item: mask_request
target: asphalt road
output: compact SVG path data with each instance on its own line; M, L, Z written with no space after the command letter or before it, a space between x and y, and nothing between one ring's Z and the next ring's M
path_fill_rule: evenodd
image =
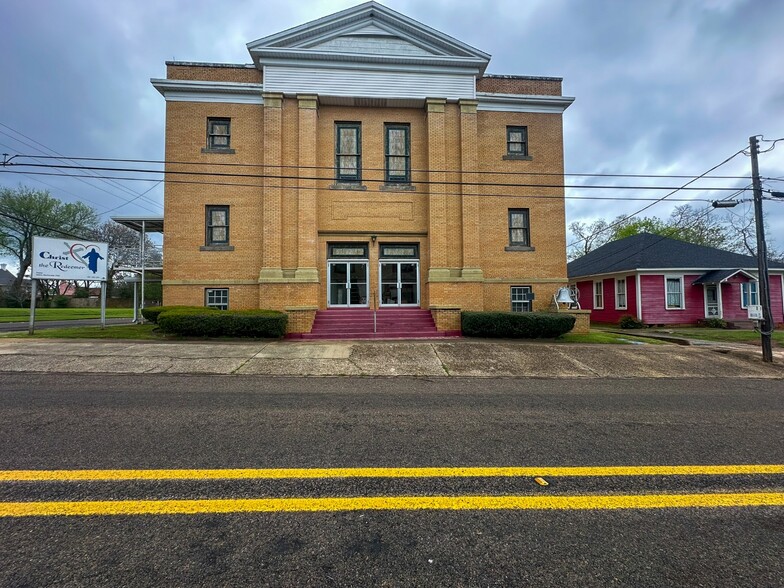
M293 378L150 375L127 376L0 373L0 470L429 467L480 466L590 466L784 464L784 388L777 380L456 378ZM5 586L655 586L784 586L784 506L607 509L597 505L583 509L375 510L205 513L186 515L120 515L0 517L0 585ZM266 498L473 496L572 497L782 493L782 474L718 475L546 476L549 486L538 486L532 476L238 479L67 481L0 481L1 502L125 501Z
M69 327L90 326L100 326L100 319L76 319L74 320L44 321L36 321L35 326L35 330ZM29 327L29 322L16 322L14 323L0 323L0 332L10 332L27 331ZM131 323L131 318L106 318L106 325L114 325L127 324Z

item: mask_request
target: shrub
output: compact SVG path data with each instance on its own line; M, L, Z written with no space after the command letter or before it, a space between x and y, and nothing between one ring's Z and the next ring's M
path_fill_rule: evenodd
M636 317L632 315L625 315L620 318L619 323L620 328L627 329L635 329L644 328L645 324Z
M569 332L574 326L576 319L573 315L562 313L549 313L541 312L525 313L503 312L466 312L461 313L462 332L465 336L496 338L554 338Z
M89 291L87 288L81 287L77 287L75 290L73 297L76 298L88 298L89 296Z
M214 308L208 307L177 305L172 306L152 306L143 308L141 312L145 320L157 324L159 315L163 312L171 310L184 310L207 311L211 312L215 310Z
M708 328L712 328L725 329L729 328L729 324L725 320L718 318L706 318L698 321L698 325L702 327Z
M69 303L69 299L65 296L59 295L54 297L53 304L54 308L67 308Z
M217 337L241 337L280 338L285 336L288 317L285 313L271 310L217 311L204 308L182 308L168 310L159 314L157 318L158 324L163 332L188 336Z

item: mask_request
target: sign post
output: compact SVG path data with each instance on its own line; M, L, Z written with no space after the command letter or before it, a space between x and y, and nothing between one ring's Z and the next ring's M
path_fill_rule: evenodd
M30 311L29 326L28 335L34 335L35 314L37 293L37 280L32 278L31 283L31 292Z
M32 288L30 309L30 324L29 333L33 335L37 286L37 279L101 281L101 327L105 328L106 295L108 244L86 240L79 241L33 236L33 244L31 270Z

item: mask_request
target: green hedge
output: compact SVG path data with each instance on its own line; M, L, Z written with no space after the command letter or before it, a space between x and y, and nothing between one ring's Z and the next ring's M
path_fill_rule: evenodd
M464 336L494 338L554 338L569 332L575 324L576 316L564 313L554 313L536 312L524 313L502 312L472 312L466 311L461 313L462 332Z
M288 318L286 313L268 310L222 311L216 311L204 308L183 308L168 310L159 314L157 321L160 328L163 332L187 336L280 338L285 335Z
M159 315L163 312L174 310L179 310L212 311L216 310L216 309L208 307L176 305L174 306L152 306L143 308L141 312L145 320L157 324Z

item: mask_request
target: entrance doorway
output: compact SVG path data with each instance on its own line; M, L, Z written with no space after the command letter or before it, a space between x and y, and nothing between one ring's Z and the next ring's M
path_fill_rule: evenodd
M721 318L720 305L718 295L718 286L715 284L707 284L704 286L705 300L705 314L706 318Z
M368 307L368 261L329 261L328 266L328 306L333 307Z
M419 263L415 261L380 261L380 306L419 306Z

